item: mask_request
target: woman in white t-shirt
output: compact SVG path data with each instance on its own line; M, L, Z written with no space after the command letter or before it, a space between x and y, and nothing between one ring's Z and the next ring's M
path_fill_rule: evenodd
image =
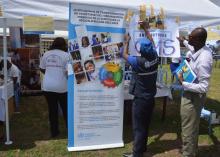
M48 103L49 117L51 136L51 137L55 137L59 135L58 118L58 104L59 104L62 110L65 122L67 128L67 72L66 68L69 58L69 54L65 51L67 51L67 45L64 38L59 37L54 40L54 41L49 51L46 52L43 56L40 63L40 68L41 72L45 74L44 77L42 87L43 92L44 90L44 94Z

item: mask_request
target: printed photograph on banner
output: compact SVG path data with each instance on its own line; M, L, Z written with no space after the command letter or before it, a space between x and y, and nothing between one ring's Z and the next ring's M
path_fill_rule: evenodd
M69 40L68 45L68 51L74 51L79 49L79 44L77 40L75 39L73 40Z
M83 68L82 64L80 63L82 62L75 62L73 65L74 74L75 73L79 73L84 71Z
M101 38L101 43L107 43L111 42L111 34L108 32L104 33L104 32L100 34Z
M80 60L81 60L81 58L80 51L78 50L74 50L76 51L71 51L70 53L72 57L73 61Z
M105 56L105 60L108 62L109 61L113 61L115 58L115 54L113 50L112 49L112 45L107 45L109 46L105 46L104 45L103 50Z
M107 61L111 61L115 59L120 58L120 51L122 51L123 44L121 43L116 43L118 44L113 44L105 46L104 44L103 49L105 56L105 60Z
M92 37L92 42L91 46L101 45L99 44L101 44L101 40L98 36L97 34L93 34Z
M100 45L92 47L92 49L93 57L96 59L94 60L99 60L104 58L103 55L102 47L103 46Z
M122 54L124 49L123 46L123 42L119 42L121 43L117 43L118 49L118 51L116 53L116 58L121 58L121 54Z
M90 58L93 57L93 52L91 46L87 46L89 47L81 48L80 49L81 60L85 60Z
M98 75L97 70L95 64L93 60L86 60L84 63L84 68L86 71L86 73L88 81L94 81L98 79Z
M81 47L85 48L89 46L90 44L88 36L83 36L81 39Z
M111 33L109 32L104 32L100 33L96 33L92 34L91 40L92 38L91 42L92 40L91 45L93 46L105 43L110 43L112 40Z
M80 72L82 73L76 73L75 75L76 83L79 84L87 82L87 80L85 72Z
M77 37L77 40L79 44L79 46L85 48L89 46L90 44L88 36L87 30L85 25L79 25L81 26L76 26L75 29Z

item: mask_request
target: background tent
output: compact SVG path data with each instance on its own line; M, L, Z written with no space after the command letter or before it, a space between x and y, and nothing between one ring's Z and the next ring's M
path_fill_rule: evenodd
M55 21L55 29L60 30L67 30L68 12L69 11L68 6L69 2L77 2L89 4L103 4L111 6L122 6L126 8L132 8L138 10L140 5L145 3L149 5L152 4L155 9L160 9L158 8L163 7L168 18L169 17L174 17L179 16L180 18L181 24L185 26L189 23L193 21L195 25L199 24L200 25L207 26L211 25L220 24L220 7L216 5L210 1L206 0L186 0L182 1L170 0L128 0L125 5L124 0L113 0L109 1L99 0L55 0L30 0L26 1L22 0L2 0L4 15L7 19L7 26L22 26L22 22L23 16L27 15L44 16L52 16ZM3 21L1 18L0 22L0 26L3 26Z
M218 5L220 8L220 1L218 0L209 0L216 5Z

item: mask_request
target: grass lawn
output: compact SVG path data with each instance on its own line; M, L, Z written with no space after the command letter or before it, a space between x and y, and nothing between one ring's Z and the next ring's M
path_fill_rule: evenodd
M11 135L13 142L13 144L9 146L4 145L3 141L0 142L0 157L77 157L121 157L123 152L130 152L132 149L132 136L129 107L127 107L124 120L124 137L125 147L121 148L79 152L67 152L67 140L65 127L62 118L60 118L60 127L61 134L58 138L54 139L49 138L48 118L47 105L43 96L31 96L29 97L22 97L21 102L21 114L14 114L11 119L10 123ZM180 157L181 143L180 120L179 112L180 102L180 98L179 93L175 92L174 94L174 98L168 102L166 119L163 123L161 120L162 106L162 99L157 99L150 132L149 146L149 150L154 157ZM201 120L199 142L199 157L216 157L220 156L220 125L213 126L213 136L208 136L208 125L205 120ZM214 110L220 115L220 68L213 68L213 74L211 80L211 87L206 102L205 107L209 109Z

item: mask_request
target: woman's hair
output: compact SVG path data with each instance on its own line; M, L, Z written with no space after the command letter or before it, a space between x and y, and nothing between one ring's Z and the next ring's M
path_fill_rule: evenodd
M59 37L55 38L55 39L52 44L50 48L50 50L58 49L63 51L67 51L67 44L64 38L62 37Z

